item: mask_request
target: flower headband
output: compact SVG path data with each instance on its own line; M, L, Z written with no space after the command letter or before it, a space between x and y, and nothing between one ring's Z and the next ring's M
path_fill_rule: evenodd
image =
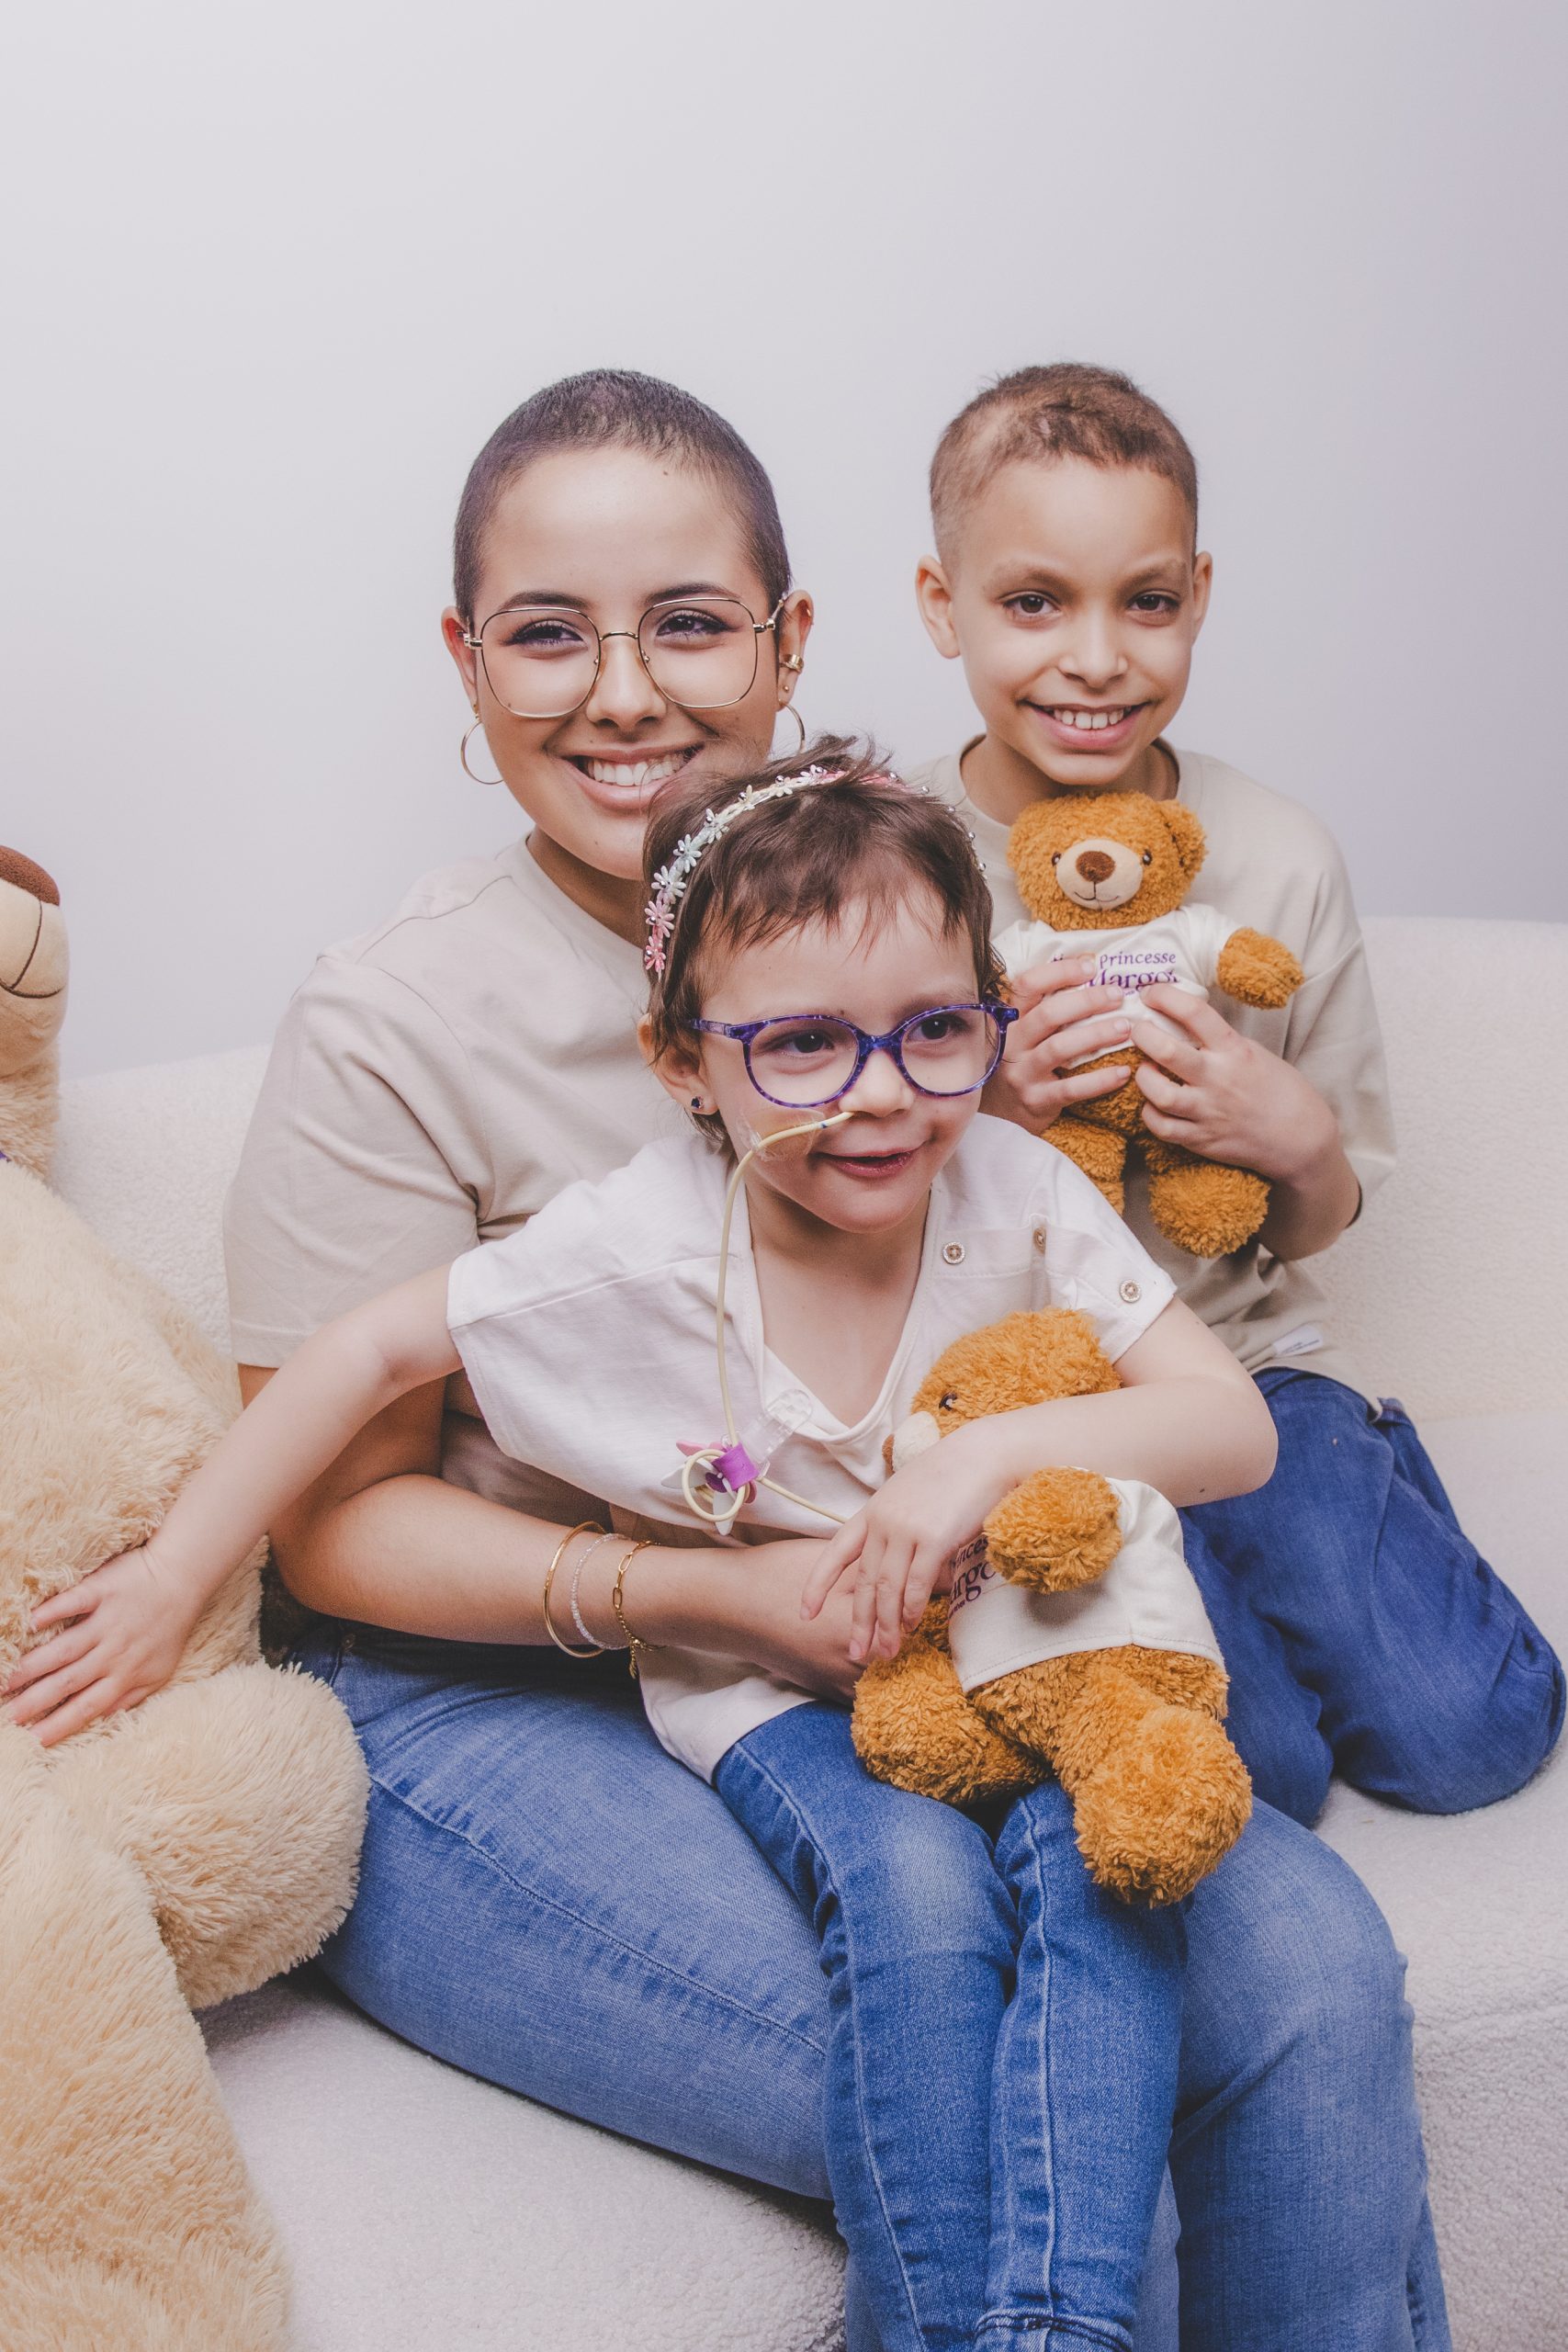
M706 808L701 824L678 842L668 863L653 876L653 892L644 910L647 938L643 964L653 976L662 975L680 903L700 859L739 817L771 802L789 797L804 787L840 781L847 771L841 766L818 763L761 787L752 785L717 809ZM927 785L910 786L888 770L869 771L863 780L894 786L927 796ZM977 865L984 870L973 831L964 828Z
M739 817L760 806L793 796L803 787L835 780L845 773L841 768L816 764L765 786L751 786L717 809L705 809L702 824L678 842L667 865L653 876L653 893L643 910L648 937L643 959L648 971L661 976L680 900L704 854Z

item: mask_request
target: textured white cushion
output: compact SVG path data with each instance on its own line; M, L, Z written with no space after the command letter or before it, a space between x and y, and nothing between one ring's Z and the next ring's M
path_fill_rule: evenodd
M302 2352L419 2352L434 2344L520 2352L623 2342L674 2352L726 2344L761 2352L824 2352L841 2342L832 2233L808 2211L591 2131L439 2066L296 1979L207 2020L216 2063L258 2178L282 2219L299 2269ZM1568 927L1400 919L1368 925L1403 1148L1400 1170L1324 1264L1336 1314L1371 1377L1415 1413L1466 1522L1561 1648L1568 1645L1568 1598L1560 1532L1568 1518L1568 1299L1566 1225ZM1457 1820L1422 1820L1337 1788L1324 1828L1378 1895L1408 1957L1433 2185L1459 2352L1559 2352L1568 2307L1568 1769L1559 1759L1510 1804ZM224 1339L220 1207L265 1057L257 1050L80 1082L66 1091L57 1182L112 1245L141 1263Z
M1400 1156L1397 1169L1358 1223L1321 1262L1337 1331L1383 1393L1398 1394L1416 1420L1568 1403L1568 1250L1563 1242L1568 1187L1568 924L1404 918L1370 922L1366 941L1387 1047Z
M1504 1804L1454 1818L1411 1815L1336 1783L1321 1829L1376 1895L1409 1962L1408 1993L1417 2017L1416 2055L1436 2216L1455 2334L1460 2352L1560 2352L1568 2332L1568 1759L1561 1748L1526 1790ZM1560 1651L1568 1654L1568 1582L1562 1535L1568 1520L1568 1410L1543 1411L1429 1422L1423 1434L1463 1523Z
M449 2068L373 2026L310 1979L291 1978L228 2006L204 2019L220 2081L253 2173L280 2223L295 2266L297 2352L601 2352L620 2345L669 2352L824 2352L841 2344L841 2264L837 2238L820 2208L761 2190L578 2123Z

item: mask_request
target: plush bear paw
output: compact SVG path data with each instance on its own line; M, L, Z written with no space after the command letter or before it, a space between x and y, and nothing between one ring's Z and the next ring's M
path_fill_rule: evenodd
M1148 1213L1158 1229L1177 1246L1199 1259L1227 1255L1245 1246L1260 1228L1269 1209L1269 1186L1251 1171L1196 1159L1175 1167L1150 1166L1148 1188Z
M852 1728L856 1751L874 1777L909 1792L957 1804L1013 1797L1040 1782L1045 1769L987 1724L964 1691L953 1664L946 1635L947 1601L944 1595L932 1601L918 1627L907 1636L896 1660L874 1659L866 1666L856 1689Z
M1032 1474L1007 1496L984 1522L990 1566L1009 1580L1046 1591L1068 1591L1103 1576L1121 1548L1121 1531L1118 1502L1114 1491L1100 1475L1075 1468L1052 1468Z
M1080 1783L1073 1794L1077 1843L1093 1878L1125 1901L1158 1905L1182 1900L1230 1849L1251 1815L1251 1784L1245 1767L1219 1724L1210 1714L1178 1706L1156 1706L1149 1711L1122 1742Z

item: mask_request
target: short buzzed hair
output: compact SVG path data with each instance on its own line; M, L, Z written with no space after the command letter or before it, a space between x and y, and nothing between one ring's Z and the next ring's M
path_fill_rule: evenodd
M984 390L948 424L937 446L930 473L931 507L939 553L946 559L958 535L964 514L1000 468L1010 463L1076 458L1100 468L1136 467L1154 471L1177 488L1190 512L1196 543L1198 503L1198 468L1188 443L1169 415L1123 373L1083 363L1063 362L1018 369Z
M771 609L786 594L790 583L789 560L775 496L766 471L738 431L706 404L668 382L630 370L595 369L555 381L532 395L498 426L473 463L459 504L454 534L454 602L471 628L486 528L510 483L536 458L561 451L619 447L673 460L712 480L732 503Z

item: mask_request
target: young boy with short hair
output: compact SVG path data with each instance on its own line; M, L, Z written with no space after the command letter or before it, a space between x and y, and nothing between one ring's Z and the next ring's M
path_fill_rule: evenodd
M930 478L937 552L918 570L921 616L940 653L962 660L985 731L919 776L964 814L989 875L998 932L1025 914L1005 855L1009 826L1032 800L1079 791L1136 791L1185 802L1203 823L1208 853L1193 895L1292 948L1306 983L1281 1011L1255 1011L1162 987L1141 998L1178 1026L1178 1043L1139 1033L1146 1124L1156 1136L1269 1180L1269 1213L1256 1239L1231 1256L1197 1261L1173 1249L1149 1220L1142 1179L1128 1185L1127 1221L1263 1388L1280 1435L1276 1475L1254 1495L1183 1512L1190 1557L1232 1672L1231 1730L1264 1799L1310 1824L1321 1810L1331 1772L1417 1811L1463 1811L1518 1789L1551 1749L1562 1724L1565 1682L1551 1647L1464 1535L1413 1425L1395 1399L1380 1400L1336 1344L1325 1301L1304 1261L1332 1244L1393 1164L1393 1143L1378 1025L1349 886L1337 844L1310 812L1216 760L1168 745L1210 594L1212 559L1197 548L1197 472L1190 450L1171 419L1123 375L1069 363L1016 371L974 399L941 436ZM1118 1071L1070 1067L1129 1040L1117 990L1089 986L1092 962L1040 965L1014 983L1022 1012L985 1107L1042 1132L1068 1106L1122 1083Z

